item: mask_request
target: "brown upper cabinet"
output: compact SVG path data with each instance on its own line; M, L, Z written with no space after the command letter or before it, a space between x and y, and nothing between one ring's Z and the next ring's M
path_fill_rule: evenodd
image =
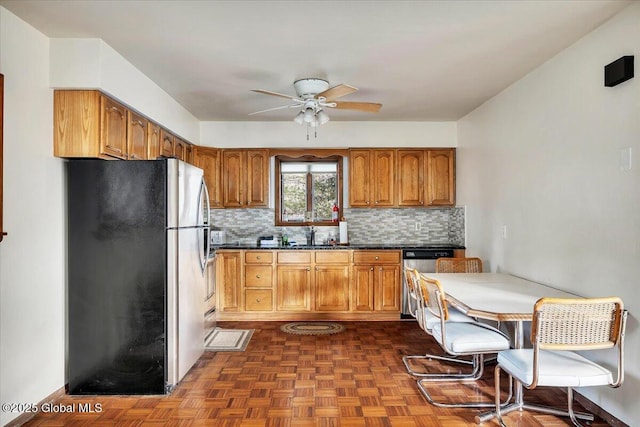
M394 186L395 152L391 149L350 149L349 161L350 174L349 179L349 198L351 207L389 207L395 205Z
M455 149L397 149L397 184L398 206L453 206L455 202Z
M169 132L143 115L131 109L114 99L96 90L54 90L54 156L68 158L91 158L137 160L155 159L161 156L179 158L189 162L192 158L192 145Z
M426 196L425 192L424 179L426 166L425 161L425 150L417 149L401 149L397 151L397 184L398 206L424 206Z
M185 161L187 161L187 143L178 137L176 135L174 138L174 156L179 159Z
M221 187L222 189L221 178L221 154L222 150L214 148L197 146L194 151L194 164L199 168L203 169L205 182L206 184L209 196L211 208L222 208Z
M149 120L148 125L147 133L148 141L147 148L148 146L148 159L153 160L160 156L160 137L161 127L157 124L150 121Z
M128 158L134 160L144 160L148 159L148 140L149 121L144 116L128 110L128 121L127 146Z
M385 207L453 206L455 202L455 148L445 149L350 149L350 170L349 174L351 207Z
M174 155L175 143L175 139L174 135L165 129L161 128L160 135L160 146L159 155L166 157L173 157Z
M126 158L126 120L127 112L125 108L97 91L54 91L54 155L60 157L97 157L107 159Z
M222 201L223 207L267 207L268 201L269 171L269 154L267 149L256 149L252 150L223 150L222 159Z
M430 206L453 206L455 203L455 149L441 149L439 150L428 150L426 160L427 192L427 204Z

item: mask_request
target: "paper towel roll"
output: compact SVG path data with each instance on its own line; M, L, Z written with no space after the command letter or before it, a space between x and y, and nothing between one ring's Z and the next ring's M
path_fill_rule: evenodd
M348 239L347 222L342 220L339 224L339 243L342 244L346 244L348 243Z

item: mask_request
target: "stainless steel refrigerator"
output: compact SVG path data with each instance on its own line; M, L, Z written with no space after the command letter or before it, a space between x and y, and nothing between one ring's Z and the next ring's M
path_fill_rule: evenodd
M202 354L204 342L204 322L205 272L210 243L205 237L209 215L209 201L201 169L175 159L144 161L113 161L81 159L67 162L68 236L68 375L69 394L169 394Z

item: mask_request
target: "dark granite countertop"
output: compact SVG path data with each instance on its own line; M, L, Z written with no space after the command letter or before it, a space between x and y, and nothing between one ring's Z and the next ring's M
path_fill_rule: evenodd
M256 244L228 244L211 247L212 249L219 250L229 249L230 250L236 249L269 250L347 250L351 249L364 250L409 250L432 249L465 249L465 246L455 244L439 243L429 244L417 243L401 244L395 243L393 244L359 244L337 245L314 245L278 246L259 246Z

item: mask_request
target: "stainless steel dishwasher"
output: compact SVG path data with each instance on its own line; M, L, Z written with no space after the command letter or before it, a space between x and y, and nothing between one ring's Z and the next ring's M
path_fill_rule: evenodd
M420 272L435 272L436 259L443 257L454 257L454 249L408 249L403 251L403 272L402 276L403 280L402 291L402 304L401 319L413 319L409 307L409 302L407 281L404 270L408 268L411 269L416 269Z

